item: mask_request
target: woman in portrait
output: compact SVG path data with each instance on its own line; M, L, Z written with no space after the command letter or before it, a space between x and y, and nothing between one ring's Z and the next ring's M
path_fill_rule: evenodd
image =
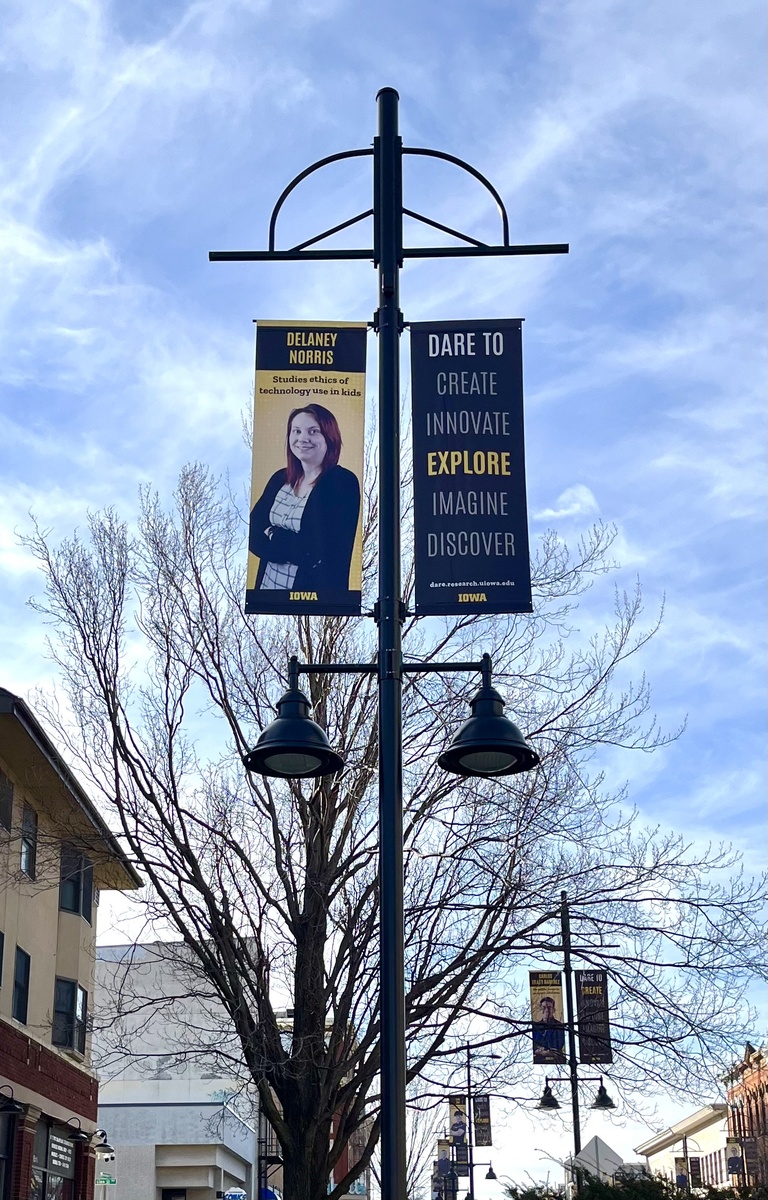
M311 403L291 412L287 423L286 442L287 466L273 474L251 513L249 547L260 560L255 588L263 590L348 591L352 551L360 512L360 487L356 475L338 464L343 440L334 414L320 404Z

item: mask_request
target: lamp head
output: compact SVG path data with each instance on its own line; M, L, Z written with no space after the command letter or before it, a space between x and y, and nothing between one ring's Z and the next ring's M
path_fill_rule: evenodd
M335 773L343 767L345 761L331 749L326 733L310 716L310 704L305 694L297 687L288 690L277 703L277 718L262 731L255 746L243 759L246 769L257 774L281 778L315 778Z
M487 1173L485 1177L487 1181L488 1180L493 1181L497 1180L497 1176L493 1169L492 1164L489 1164L489 1168Z
M504 702L501 695L485 680L470 702L472 715L461 727L453 741L438 759L439 766L446 771L464 776L496 777L528 771L539 764L539 757L527 744L521 732L504 714Z
M25 1111L25 1107L22 1103L15 1099L13 1088L9 1085L3 1085L0 1088L0 1114L10 1116L19 1116L23 1115ZM3 1094L7 1089L8 1095Z
M603 1110L611 1110L616 1108L616 1104L609 1095L601 1081L597 1094L591 1106L592 1109Z
M537 1106L539 1109L552 1110L560 1109L560 1104L552 1092L550 1085L547 1083Z

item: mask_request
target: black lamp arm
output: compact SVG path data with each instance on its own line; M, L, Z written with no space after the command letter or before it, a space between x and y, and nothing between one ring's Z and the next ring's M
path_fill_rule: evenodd
M301 663L297 656L290 656L288 663L288 680L290 689L298 688L299 674L379 674L379 663L354 663L350 664L338 663ZM490 654L484 653L479 661L439 663L403 663L401 669L403 674L460 672L481 671L483 688L491 686L492 678L492 660Z

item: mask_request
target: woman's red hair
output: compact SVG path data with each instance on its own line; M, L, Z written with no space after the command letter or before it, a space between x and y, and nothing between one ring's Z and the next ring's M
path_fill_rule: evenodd
M321 466L320 476L338 464L342 445L341 435L335 416L326 408L321 405L313 403L293 410L288 419L286 435L287 481L293 489L303 477L303 468L299 459L295 456L290 448L290 434L292 422L296 416L302 413L309 413L314 417L327 444L327 450Z

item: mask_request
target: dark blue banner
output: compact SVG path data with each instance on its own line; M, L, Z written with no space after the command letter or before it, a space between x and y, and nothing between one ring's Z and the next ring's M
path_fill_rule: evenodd
M524 460L521 319L411 323L412 392L415 516L415 608L418 615L462 615L470 613L515 613L532 611Z

